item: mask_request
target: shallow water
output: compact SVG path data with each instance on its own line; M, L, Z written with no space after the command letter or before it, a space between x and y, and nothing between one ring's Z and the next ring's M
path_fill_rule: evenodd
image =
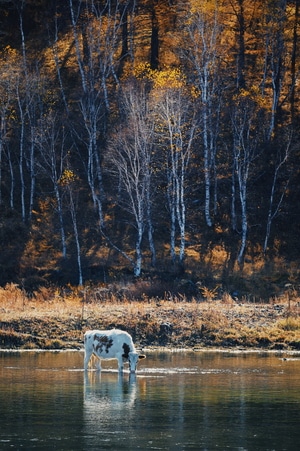
M284 359L282 354L262 353L198 352L147 352L147 359L140 362L137 375L133 376L126 372L121 376L117 373L117 361L103 362L103 372L82 370L83 352L10 352L0 351L0 450L21 449L86 451L107 449L114 450L227 450L300 450L300 355L291 355Z

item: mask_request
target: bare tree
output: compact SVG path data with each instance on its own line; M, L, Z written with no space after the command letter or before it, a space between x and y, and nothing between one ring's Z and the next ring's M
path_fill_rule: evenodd
M79 181L78 178L73 170L67 167L63 172L58 182L63 191L64 202L67 207L71 217L73 229L76 248L77 263L78 271L78 285L83 285L83 279L82 260L80 238L78 226L77 211L78 211L77 198L76 194L78 193L77 189L77 185Z
M134 227L136 231L135 258L134 260L123 251L122 253L133 264L135 276L140 276L142 268L142 240L146 228L148 232L149 245L152 253L152 264L155 264L155 249L153 237L153 230L151 209L152 201L151 183L152 171L151 167L153 140L153 127L150 119L148 99L145 90L134 85L129 87L123 94L121 104L122 115L126 121L126 125L123 125L117 129L109 144L109 153L108 158L112 162L114 174L117 174L119 182L119 203L134 219Z
M220 75L220 59L222 48L220 41L221 35L221 26L219 22L219 12L216 0L212 1L210 7L206 4L192 11L191 17L188 23L187 27L189 47L189 51L184 53L184 60L189 61L194 78L193 82L198 91L199 131L203 148L203 157L205 192L205 219L208 226L212 226L211 207L211 194L212 180L214 180L214 211L216 210L217 200L217 188L216 163L217 141L219 132L220 112L220 104L221 100L220 95L221 88Z
M156 74L155 86L152 93L156 123L156 135L157 145L164 156L164 160L163 164L167 181L167 198L170 215L170 249L172 261L175 263L176 259L176 228L179 227L180 239L179 264L182 265L185 257L186 229L186 194L187 182L186 178L189 167L190 158L195 131L195 121L193 113L193 106L189 99L184 80L180 71L172 71L161 72Z
M10 140L10 132L13 126L12 121L13 116L12 112L15 106L15 91L16 81L18 77L19 66L18 63L19 55L15 50L7 46L0 54L1 73L0 84L0 205L3 203L2 188L3 177L2 179L4 158L6 157L10 170L11 175L10 202L10 207L13 208L14 204L13 198L14 192L14 178L13 165L11 157L9 144Z
M25 159L25 134L26 118L28 114L26 94L27 92L26 88L29 82L28 66L27 61L26 47L24 30L23 25L23 14L26 1L22 0L18 3L16 3L19 16L19 29L21 37L22 61L22 69L17 85L17 95L16 93L20 122L19 152L19 172L20 180L21 202L21 211L23 222L26 218L25 191L24 161Z
M122 1L113 2L109 0L103 3L99 2L85 3L79 2L76 8L74 0L69 0L69 5L77 60L81 82L82 90L79 100L79 122L80 128L74 126L74 133L87 150L86 172L94 206L98 213L100 229L104 229L103 198L105 198L102 179L102 167L101 163L106 131L107 116L110 112L109 83L119 84L116 66L122 56L122 28L126 19L127 9ZM124 48L124 34L123 36L123 52Z
M61 190L61 179L64 173L65 167L65 162L67 155L65 144L66 135L64 127L61 127L59 121L60 120L54 112L51 111L41 119L35 134L35 143L39 152L39 158L37 164L51 181L55 195L57 212L58 215L61 238L62 254L63 258L66 258L67 250L65 230L63 214L63 210ZM71 211L74 205L71 205Z
M296 0L295 3L294 21L293 30L293 40L291 60L291 83L290 96L291 112L291 116L292 124L294 124L296 113L296 94L295 96L296 90L296 83L298 74L297 72L297 68L296 64L297 60L299 45L299 27L300 7L300 3Z
M25 37L24 24L24 12L26 5L26 0L15 2L19 17L19 31L21 39L21 53L22 57L19 66L18 77L16 77L15 95L16 99L19 122L19 154L18 159L20 186L20 199L22 220L30 220L34 202L36 177L35 170L35 132L37 122L42 112L40 105L42 104L40 96L43 83L39 72L38 63L32 69L32 60L28 57ZM30 181L28 185L27 178L29 173Z
M286 57L286 43L284 38L285 28L285 24L287 19L286 10L287 0L276 0L273 2L266 3L265 10L265 62L263 84L263 92L268 94L266 87L269 83L271 87L271 94L270 117L268 139L271 140L276 127L276 123L280 108L280 100L283 90L283 85L286 69L285 63Z
M241 242L237 258L238 263L242 266L247 241L248 227L248 183L251 169L260 149L260 145L263 140L265 130L261 127L260 118L262 119L261 109L257 92L241 90L238 96L236 96L231 117L233 141L233 165L234 175L232 179L234 186L232 190L232 195L235 195L235 184L237 183L241 212ZM235 201L233 198L232 209L232 223L237 226Z
M269 200L269 205L267 219L266 230L263 248L263 252L266 253L268 248L268 244L270 236L273 221L277 216L281 206L286 193L287 188L289 183L289 178L287 178L278 191L278 180L279 176L283 169L286 165L288 158L290 154L291 146L292 133L289 133L288 139L283 150L279 148L277 151L276 158L274 166L274 171L272 183Z

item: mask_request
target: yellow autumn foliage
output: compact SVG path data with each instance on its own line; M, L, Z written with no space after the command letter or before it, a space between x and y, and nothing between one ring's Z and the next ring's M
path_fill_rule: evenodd
M73 182L77 181L78 179L78 178L74 171L70 169L65 169L59 180L59 185L63 186L67 186Z
M216 0L191 0L189 1L190 5L190 12L192 16L198 14L210 13L212 12L214 13L218 5Z
M153 70L151 73L151 79L153 80L154 88L180 89L186 86L186 77L179 68L167 68L162 70Z
M180 68L171 68L155 69L151 69L150 63L140 63L135 67L134 72L134 76L138 79L147 79L153 82L153 87L156 89L163 88L174 89L178 89L182 88L186 86L186 78Z
M240 89L237 95L235 97L234 95L234 100L238 100L247 99L251 100L257 104L257 106L258 106L262 108L266 107L266 101L265 97L261 94L259 87L255 86L253 86L248 89Z

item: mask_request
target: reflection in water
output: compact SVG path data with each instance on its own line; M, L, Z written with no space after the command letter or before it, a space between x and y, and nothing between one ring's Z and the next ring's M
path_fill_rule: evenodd
M89 419L91 411L96 414L100 413L105 407L107 419L111 416L115 417L116 413L118 413L122 410L129 410L134 404L136 397L136 375L130 374L125 376L119 373L118 374L104 373L99 371L91 372L84 372L84 403L85 413L87 413Z
M82 373L69 371L71 361L76 359L76 355L51 353L22 352L20 353L0 353L0 447L1 451L11 449L30 451L34 449L47 451L52 449L65 450L77 450L82 449L82 438L80 433L82 418L82 388L79 392L77 387L82 387Z
M118 442L123 441L128 433L128 428L133 418L135 412L134 407L137 395L136 374L107 373L98 371L93 372L89 371L84 373L84 410L83 414L84 422L84 436L86 449L90 449L96 446L106 445L111 441L111 436L115 447Z
M282 356L274 354L228 353L205 352L149 353L135 376L126 372L122 375L108 366L103 372L92 371L84 372L82 368L83 353L59 353L43 352L10 353L0 351L0 451L13 449L74 451L123 450L210 450L214 449L229 450L265 451L298 450L300 441L300 359L296 357L283 360Z

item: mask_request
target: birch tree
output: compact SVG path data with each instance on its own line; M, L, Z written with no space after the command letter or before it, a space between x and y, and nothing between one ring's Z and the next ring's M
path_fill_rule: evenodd
M216 163L217 143L219 131L221 103L221 71L220 60L222 48L221 41L221 26L219 20L219 9L216 1L214 0L199 6L199 2L191 2L191 11L187 27L187 35L189 46L189 51L184 53L184 61L188 61L191 72L194 76L193 81L198 94L197 96L199 124L199 133L203 150L203 160L205 195L204 208L206 224L211 227L213 222L211 212L212 185L214 184L214 212L216 212L217 198L217 186Z
M154 86L152 93L153 108L155 113L156 127L157 146L164 155L163 165L167 182L167 200L170 217L170 251L172 260L175 264L177 258L176 247L176 230L178 225L180 238L180 243L178 259L180 265L183 265L185 255L186 233L186 202L187 176L195 131L195 121L193 113L193 106L189 99L188 92L186 88L184 76L179 70L166 70L153 73Z
M296 0L295 3L294 19L293 28L293 42L292 46L291 65L291 80L290 97L291 115L291 119L293 125L295 123L296 109L296 84L298 76L297 65L296 67L299 45L299 30L300 6L299 1Z
M267 216L265 237L263 246L263 250L264 254L267 252L271 231L272 224L279 212L283 202L289 182L289 177L284 177L284 181L279 184L278 180L287 164L288 159L291 151L291 147L292 133L289 132L287 141L284 145L283 149L279 147L277 150L274 166L274 170L273 174L272 183L270 191L268 212Z
M79 142L87 149L87 156L85 164L88 182L95 210L98 212L100 230L105 227L104 221L103 202L105 195L103 186L102 165L103 153L107 131L107 123L111 110L111 98L110 91L112 86L119 86L118 71L122 72L127 44L127 33L126 22L128 18L128 13L134 9L135 2L114 1L83 3L76 4L75 0L69 0L69 4L76 55L81 83L82 91L78 101L80 115L77 122L80 128L74 127L74 132Z
M25 38L24 23L23 17L26 4L25 0L19 2L15 2L19 18L19 31L21 39L21 62L19 65L18 77L16 79L16 95L17 111L19 122L19 141L18 145L19 149L18 163L19 169L20 191L20 198L22 221L31 220L31 214L34 202L36 174L35 173L35 134L36 125L41 113L41 106L40 92L42 83L37 63L34 71L31 67L31 61L27 54L27 47ZM29 175L30 182L26 181Z
M28 114L27 109L26 88L29 81L26 48L25 37L23 25L23 14L26 1L22 0L17 4L17 8L19 16L19 29L21 37L22 61L22 71L20 72L20 76L17 83L17 91L16 95L18 107L18 111L20 120L19 152L19 167L21 208L22 220L25 221L26 217L25 192L25 178L24 171L25 149L25 130L27 114Z
M61 239L62 258L66 258L67 252L66 237L63 213L63 204L61 192L61 182L65 169L65 161L67 156L66 143L65 145L66 135L65 128L60 126L58 117L53 111L49 111L49 113L43 117L41 119L35 134L35 143L39 152L38 165L40 169L40 172L44 173L51 182L54 191L56 202L56 207L58 216ZM73 205L71 205L71 210L73 209Z
M280 103L280 98L282 94L283 84L286 69L284 61L286 56L285 42L284 35L284 31L286 20L286 0L277 0L267 5L266 18L266 57L268 62L266 70L271 84L272 94L270 121L268 137L271 141L276 125L276 121L278 116Z
M0 206L3 202L2 188L3 180L3 168L4 160L6 160L10 169L9 171L11 176L10 191L10 207L14 209L14 175L12 158L10 152L10 136L15 118L15 87L19 69L18 64L19 56L17 51L8 46L0 52L0 62L2 71L0 81Z
M108 157L113 165L113 172L117 175L119 186L119 204L134 220L133 225L136 232L135 245L135 258L133 259L122 250L122 253L132 264L134 268L134 275L138 277L141 274L143 258L142 253L142 242L145 230L148 230L148 235L149 245L152 256L152 264L155 264L156 256L153 235L152 215L151 210L153 193L151 184L152 172L151 166L153 146L153 127L150 120L149 105L145 89L132 85L123 94L121 104L121 110L122 116L126 118L125 124L117 128L109 144L109 153Z
M25 78L22 70L16 81L16 102L17 104L16 113L18 117L19 125L18 147L19 147L18 163L19 171L21 212L23 221L27 220L31 220L32 211L35 199L36 179L36 139L35 135L37 128L37 124L43 113L43 102L42 98L44 89L42 80L38 71L33 72L26 69L29 72Z
M58 182L63 190L64 198L64 202L67 207L71 217L74 235L76 250L76 254L78 273L78 285L83 285L83 275L82 262L81 247L79 230L78 223L78 206L77 191L76 187L79 181L77 176L73 170L67 167L63 172Z
M105 141L107 117L110 112L109 83L118 85L118 81L115 55L122 50L122 19L127 9L121 8L118 1L115 6L112 1L93 3L80 3L76 5L73 0L69 0L69 5L77 60L82 90L79 100L79 109L80 115L78 123L81 125L81 129L74 128L74 134L87 150L86 172L94 206L98 213L100 230L104 227L103 203L104 194L101 165L103 146L104 139Z
M252 91L241 90L239 94L234 99L235 103L232 111L231 118L233 142L233 167L234 175L232 179L234 186L232 190L232 195L235 195L235 183L238 188L237 193L240 203L241 219L240 224L241 230L239 231L241 236L241 241L237 258L238 263L242 265L247 242L248 226L248 203L249 199L248 186L250 172L260 150L260 146L264 140L265 136L265 131L259 120L263 121L263 100L259 95L257 90L253 89ZM234 225L237 226L235 199L233 199L232 208L232 220Z

